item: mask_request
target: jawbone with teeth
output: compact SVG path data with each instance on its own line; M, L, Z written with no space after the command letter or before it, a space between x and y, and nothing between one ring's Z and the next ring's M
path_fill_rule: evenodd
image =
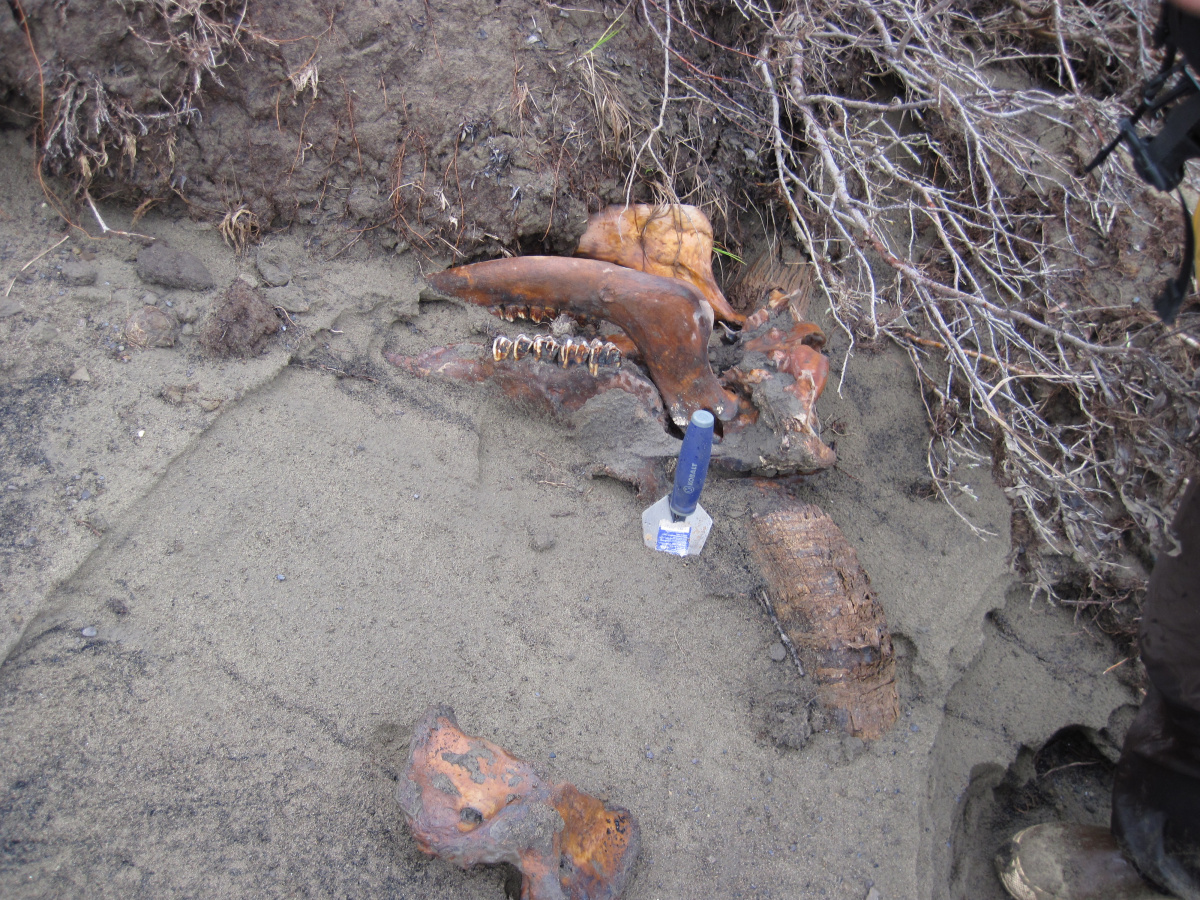
M675 425L684 429L693 412L705 408L725 422L737 417L738 400L722 388L709 366L708 344L713 324L712 308L695 286L677 279L653 275L609 263L588 259L528 256L470 264L427 276L429 282L438 292L487 307L505 319L528 318L535 322L548 321L561 314L589 320L601 319L621 328L636 345Z

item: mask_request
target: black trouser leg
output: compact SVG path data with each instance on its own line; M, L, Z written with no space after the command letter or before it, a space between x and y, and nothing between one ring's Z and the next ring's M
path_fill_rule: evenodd
M1183 550L1175 557L1160 554L1148 587L1139 637L1142 657L1152 686L1127 736L1115 775L1111 830L1142 875L1157 886L1187 900L1200 900L1200 478L1190 484L1173 527Z

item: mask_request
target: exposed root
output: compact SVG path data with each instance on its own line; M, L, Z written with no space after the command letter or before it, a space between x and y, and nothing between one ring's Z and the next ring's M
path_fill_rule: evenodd
M127 12L137 24L130 28L132 35L179 64L178 76L160 88L158 108L137 110L124 98L113 95L95 73L79 73L67 68L52 54L43 66L29 34L30 51L39 68L39 169L75 178L77 194L82 197L98 174L123 163L133 168L142 142L165 135L169 156L175 130L200 120L198 97L205 80L221 85L219 70L237 53L247 60L251 57L242 40L251 40L266 44L275 43L255 31L246 23L247 0L154 0L144 3L127 3Z
M725 128L756 137L770 162L768 179L851 345L887 338L905 348L920 376L932 428L929 462L938 490L969 521L965 468L989 462L1042 553L1028 553L1018 565L1038 592L1070 602L1116 602L1136 591L1154 547L1170 546L1167 526L1187 475L1195 473L1200 399L1195 315L1183 315L1180 339L1170 339L1147 301L1168 273L1179 227L1168 201L1148 193L1123 160L1083 179L1077 170L1115 130L1143 78L1157 67L1149 45L1153 22L1146 2L1009 3L967 7L893 0L802 0L784 5L735 0L744 24L738 46L719 44L700 7L680 0L639 0L664 52L662 110L669 98L726 120ZM742 56L742 78L719 77L690 55L698 44ZM674 179L658 129L652 124L632 157ZM1087 577L1070 576L1055 557L1071 559Z

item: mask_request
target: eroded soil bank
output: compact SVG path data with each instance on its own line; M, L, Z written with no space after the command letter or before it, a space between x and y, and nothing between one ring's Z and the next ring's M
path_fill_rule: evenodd
M653 188L635 179L628 189L618 159L633 148L635 130L657 123L676 145L674 167L710 196L744 182L758 141L724 136L672 106L662 120L652 89L661 79L661 55L654 32L637 15L601 4L592 9L528 2L394 2L202 4L121 4L98 0L67 5L25 0L0 20L0 116L25 131L38 120L46 171L61 173L64 212L88 184L94 197L118 197L135 206L182 202L194 218L227 223L241 241L296 223L339 227L341 240L387 249L411 246L424 256L531 248L568 250L583 231L587 213L610 201L649 196ZM713 20L731 40L752 23L728 11ZM699 46L700 60L708 60L714 48Z

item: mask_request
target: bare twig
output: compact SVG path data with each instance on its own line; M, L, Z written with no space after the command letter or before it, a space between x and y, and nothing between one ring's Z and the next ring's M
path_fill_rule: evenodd
M31 266L39 260L58 247L68 239L70 234L63 236L60 240L31 259L25 264L11 280L3 296L8 297L18 277Z
M722 118L741 134L759 136L773 193L849 341L841 377L859 340L889 338L904 347L920 375L932 433L927 459L939 493L947 502L969 490L957 471L991 462L1011 500L1043 546L1077 561L1095 591L1130 578L1125 562L1128 544L1167 544L1172 507L1196 461L1194 424L1200 393L1193 381L1200 348L1195 334L1170 333L1118 293L1112 273L1131 270L1125 258L1166 263L1170 245L1154 239L1175 213L1144 188L1126 160L1115 159L1096 174L1083 178L1077 169L1116 128L1145 76L1155 69L1149 0L1029 3L1023 0L977 10L942 0L798 0L789 4L735 0L746 23L758 23L753 52L721 44L703 31L704 16L686 0L640 0L644 17L660 42L665 60L659 120L670 103ZM669 24L726 57L742 56L745 76L735 83L686 57L684 40L670 40ZM671 185L658 130L645 123L638 156L660 167L660 179ZM1029 579L1050 597L1062 596L1058 577L1035 563Z
M157 239L150 236L135 232L128 232L112 228L107 225L100 214L89 192L85 190L84 197L96 220L101 229L102 235L105 236L112 235L137 239L142 241L153 242Z

